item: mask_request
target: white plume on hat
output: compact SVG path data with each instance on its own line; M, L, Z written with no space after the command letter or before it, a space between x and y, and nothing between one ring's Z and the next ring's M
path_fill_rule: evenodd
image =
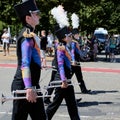
M53 18L55 18L57 23L58 23L60 28L62 28L66 26L68 27L69 25L67 14L68 13L64 10L62 5L57 6L59 7L54 7L51 11L52 16L53 14Z
M74 12L71 17L73 30L75 28L77 28L79 27L79 18Z

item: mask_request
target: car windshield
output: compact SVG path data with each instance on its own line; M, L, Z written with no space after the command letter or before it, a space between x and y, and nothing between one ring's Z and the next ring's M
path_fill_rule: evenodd
M103 34L95 34L95 36L99 39L105 39L105 35Z

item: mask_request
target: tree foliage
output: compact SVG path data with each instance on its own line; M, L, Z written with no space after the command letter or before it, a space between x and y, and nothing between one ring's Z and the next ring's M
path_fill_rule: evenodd
M119 33L120 31L120 1L118 0L77 0L73 1L67 0L36 0L39 10L40 8L41 14L40 24L41 25L37 26L37 30L46 29L46 30L51 29L53 29L55 22L55 21L51 15L50 12L51 9L56 6L60 4L62 4L67 12L69 17L70 17L71 14L75 12L75 13L79 15L80 21L80 27L81 31L86 31L87 33L91 33L98 27L102 27L106 28L109 32ZM1 1L0 4L0 11L1 15L0 16L0 20L7 24L5 25L9 25L11 26L13 31L18 31L21 27L21 25L18 18L17 17L14 10L14 5L19 2L21 2L18 0L8 0L4 1Z

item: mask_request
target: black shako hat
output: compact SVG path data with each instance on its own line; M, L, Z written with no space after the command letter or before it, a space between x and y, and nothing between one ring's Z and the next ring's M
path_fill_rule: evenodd
M79 32L78 28L74 28L72 31L73 36L75 34L79 34Z
M30 13L35 13L40 12L36 5L34 0L25 0L24 2L17 4L14 6L15 11L17 15L20 19L26 16L26 15L30 15Z
M62 42L62 39L66 37L67 35L71 34L71 33L68 27L66 26L62 28L58 27L60 26L58 25L56 26L55 27L55 34L60 42Z

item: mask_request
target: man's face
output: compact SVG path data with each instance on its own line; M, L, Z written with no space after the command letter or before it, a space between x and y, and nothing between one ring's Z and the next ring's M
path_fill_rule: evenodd
M5 31L5 33L8 33L8 31Z
M40 16L39 13L31 13L31 21L34 26L38 25L39 23Z
M3 32L6 33L9 31L6 29L5 28Z
M79 39L80 35L79 37L79 34L75 34L74 37L75 39Z
M65 38L66 43L68 43L72 41L72 38L71 33L69 36L68 34Z

